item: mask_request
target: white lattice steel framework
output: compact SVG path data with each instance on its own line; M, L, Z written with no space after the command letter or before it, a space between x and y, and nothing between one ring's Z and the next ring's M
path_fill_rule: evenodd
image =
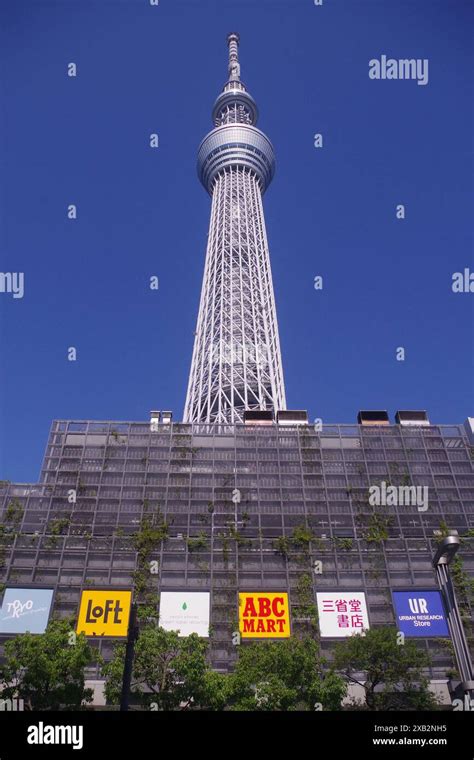
M285 392L268 246L262 202L262 195L273 177L275 165L273 148L267 137L255 126L258 116L256 104L241 81L238 57L239 36L231 33L228 37L229 51L229 78L215 104L213 111L214 129L202 140L198 155L198 175L212 198L212 205L204 276L183 422L232 423L242 422L244 410L286 410Z

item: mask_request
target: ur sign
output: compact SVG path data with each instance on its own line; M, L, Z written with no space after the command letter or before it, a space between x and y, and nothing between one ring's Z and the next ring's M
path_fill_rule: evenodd
M361 592L317 592L317 601L320 631L322 637L335 637L339 638L362 633L365 629L369 629L369 625L365 594Z
M393 597L397 623L399 631L410 637L449 637L449 632L441 594L438 590L412 589L408 591L393 591Z
M242 592L239 596L239 628L242 638L286 638L290 636L290 629L288 593Z

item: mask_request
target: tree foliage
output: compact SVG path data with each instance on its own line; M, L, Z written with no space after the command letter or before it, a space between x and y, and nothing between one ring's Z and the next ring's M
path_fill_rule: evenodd
M336 645L334 656L334 667L350 681L363 687L365 694L365 707L370 710L398 710L402 709L431 710L437 707L436 699L428 688L429 680L422 671L429 666L430 662L428 655L417 647L415 641L407 640L398 644L397 632L394 628L384 627L371 629L362 634L352 635Z
M0 680L3 685L0 689L1 699L23 699L26 710L41 710L80 709L82 704L92 700L92 689L85 689L84 668L94 662L95 656L84 635L75 635L70 620L51 620L44 634L19 634L5 643L4 654L4 662L0 668Z
M228 703L230 709L258 711L280 710L284 711L320 709L319 704L326 710L338 710L346 691L346 684L342 678L330 670L324 675L324 660L320 659L318 643L311 638L307 637L301 639L293 638L275 642L254 642L248 645L240 645L239 655L234 672L229 676Z
M343 678L330 670L325 676L323 672L324 661L319 658L318 644L310 638L285 640L277 642L261 642L241 645L235 670L232 674L221 674L211 670L206 657L208 644L195 634L180 638L176 632L166 631L150 623L141 628L136 645L131 690L136 703L151 709L166 710L188 710L193 709L242 711L301 710L325 709L338 710L347 686ZM124 645L117 645L111 662L102 668L106 679L106 697L109 704L117 704L120 698L125 650Z
M208 643L196 634L181 638L176 631L167 631L153 624L146 624L141 629L136 642L132 678L131 691L137 703L160 710L189 709L193 707L205 707L208 701L214 705L219 705L219 691L218 674L214 674L210 671L206 658ZM107 700L110 704L118 704L120 700L125 650L125 646L120 644L115 647L112 660L102 668L106 683L105 692Z

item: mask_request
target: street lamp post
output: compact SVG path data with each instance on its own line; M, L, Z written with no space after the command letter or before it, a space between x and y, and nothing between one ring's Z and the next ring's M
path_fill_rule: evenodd
M433 565L436 571L438 582L447 613L448 625L454 649L457 666L461 680L461 686L464 693L465 708L470 711L474 692L474 670L466 638L449 569L449 565L459 548L461 543L459 536L453 534L447 536L441 541L433 558Z
M133 668L133 663L135 643L138 633L136 623L136 614L137 612L135 602L131 607L128 630L128 634L126 646L120 703L120 711L129 711L130 691Z

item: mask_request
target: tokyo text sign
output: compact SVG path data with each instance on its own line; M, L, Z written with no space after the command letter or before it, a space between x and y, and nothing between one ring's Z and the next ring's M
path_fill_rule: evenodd
M128 632L128 626L131 604L132 591L117 590L111 589L106 591L102 590L86 590L82 592L77 628L77 633L84 633L88 636L101 636L126 637Z
M6 588L0 612L0 633L44 633L47 627L53 596L53 589L38 589Z
M409 591L393 591L393 598L397 625L399 631L410 637L449 637L449 632L442 600L440 592L435 590L425 590L413 589Z
M285 638L290 636L290 623L288 597L288 593L244 592L240 592L239 597L239 630L243 638Z

